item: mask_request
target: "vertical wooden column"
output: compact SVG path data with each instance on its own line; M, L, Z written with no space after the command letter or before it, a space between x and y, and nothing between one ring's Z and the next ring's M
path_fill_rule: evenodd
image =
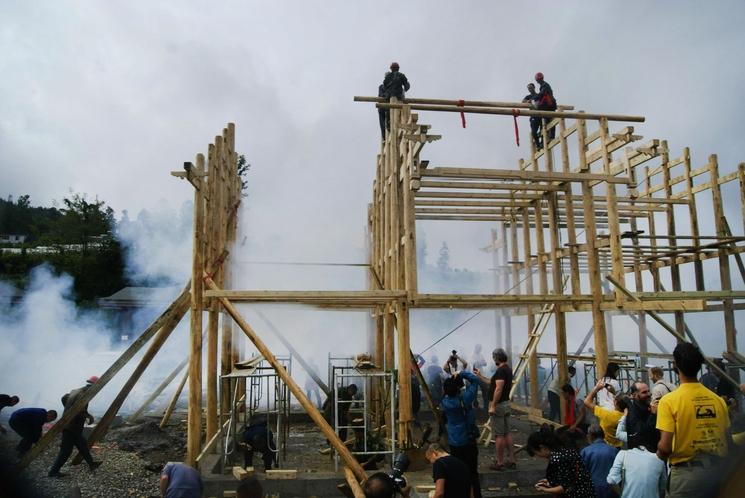
M610 183L606 183L605 187L606 191L607 212L611 253L611 272L613 277L619 282L624 282L625 276L623 264L622 251L620 236L620 225L618 213L616 190L615 184ZM604 174L611 175L611 155L608 149L609 137L608 122L604 117L599 123L601 140L603 167ZM616 304L622 305L625 300L625 296L619 292L615 292L615 296Z
M718 161L717 155L711 155L708 163L710 175L710 179L715 225L718 237L723 238L728 236L722 198L721 189L719 184ZM733 303L733 299L723 299L723 309L725 328L727 352L737 352L737 346L736 333ZM729 258L726 249L719 249L718 254L721 288L724 292L732 290Z
M406 147L405 162L401 167L401 174L397 177L402 178L401 189L403 200L402 226L403 256L404 287L410 299L418 293L417 272L416 226L415 217L415 191L412 184L412 175L415 167L414 163L415 159L410 141L405 140ZM407 116L407 125L413 127L414 121L408 107L403 109Z
M505 289L500 289L501 283L501 272L503 271L499 264L498 243L504 247L505 245L503 238L500 242L497 236L497 229L491 229L491 248L494 282L495 290L495 294L503 293ZM495 334L495 344L499 347L504 347L504 343L502 325L502 316L503 310L500 308L495 308L494 312Z
M661 141L662 150L661 154L664 189L666 198L671 198L673 194L672 190L671 179L669 153L668 144L666 140ZM671 251L675 251L677 244L674 204L666 204L666 215L668 242ZM673 291L681 291L681 284L680 269L676 262L676 257L672 257L670 261L670 268ZM676 330L681 336L685 334L685 329L684 312L675 310L674 314Z
M597 235L592 187L590 181L581 181L582 190L584 222L587 253L587 261L591 294L592 294L592 313L594 332L594 341L596 360L596 368L598 372L603 372L607 366L608 358L607 338L603 311L601 310L602 292L598 253L596 246ZM589 172L589 167L586 158L586 139L587 133L585 120L578 120L578 139L580 172Z
M187 444L186 464L194 466L201 449L202 393L202 322L203 300L204 246L204 195L207 184L204 177L201 177L200 188L195 189L194 200L193 264L192 268L191 291L190 342L188 375L189 381L188 406ZM196 158L196 173L200 175L204 172L205 161L203 154L198 154Z
M513 293L517 295L521 293L520 284L520 275L519 270L520 266L519 261L520 259L518 241L517 226L518 222L514 210L510 213L510 238L512 278ZM507 321L510 325L510 333L508 337L510 341L508 352L512 361L511 326L511 321ZM519 311L519 307L514 308ZM510 363L515 365L514 361ZM516 382L520 380L517 378Z
M648 229L650 237L650 247L653 254L656 254L657 243L656 234L655 213L654 211L650 211L647 218L648 222ZM655 265L650 265L649 269L653 279L653 288L655 292L661 292L661 287L659 269ZM652 175L650 174L650 170L648 166L645 166L645 177L646 191L649 192L652 187L651 182Z
M507 237L507 227L504 221L501 224L501 239L503 242L501 257L502 271L502 292L506 294L513 284L511 284L509 266L509 256L508 251L510 247ZM512 360L512 342L511 311L508 309L504 309L502 314L504 319L504 347L510 360L510 364L513 365ZM510 222L512 226L515 217L512 217ZM515 284L518 283L516 279Z
M530 218L528 208L522 208L523 239L525 279L525 284L526 294L533 294L532 261L531 248L530 225ZM537 379L538 369L538 361L535 348L529 354L528 363L530 380L530 405L534 408L539 408ZM528 340L535 327L535 316L531 310L527 314L528 335ZM533 305L528 305L529 309ZM519 378L515 380L519 383Z
M636 322L638 326L638 335L640 355L640 363L645 366L648 362L647 354L648 350L646 320L646 313L642 311L636 314ZM636 292L643 292L644 288L640 262L641 254L639 239L635 236L632 240L632 244L634 251L633 265L635 288ZM626 168L629 172L631 183L637 184L637 179L636 169L631 167L629 157L630 150L627 148L624 152L624 160ZM630 228L632 232L636 233L638 229L637 217L630 217ZM638 193L635 188L631 193L632 200L638 197ZM645 369L642 374L642 379L647 380L647 374ZM631 205L634 206L636 202L632 201Z
M217 390L218 354L219 301L211 298L208 302L207 344L207 363L206 372L207 376L206 429L206 439L210 440L219 429L218 416L218 394ZM219 187L220 175L220 164L224 145L222 136L215 136L215 147L209 149L208 177L209 187L206 215L208 246L205 269L211 272L215 272L214 263L217 259L219 252L219 221L220 191Z
M738 178L740 189L741 206L743 221L743 229L745 234L745 163L740 163L738 166Z
M700 245L698 216L695 195L693 191L694 184L691 169L690 149L687 147L683 149L684 173L689 214L691 235L693 237L692 244L697 246ZM705 291L705 281L703 269L703 262L697 258L694 262L694 271L697 291Z
M227 128L224 132L225 139L224 156L221 168L220 183L221 197L220 222L221 248L231 250L235 239L237 216L236 212L240 195L240 189L236 192L237 182L233 181L236 175L238 158L235 149L235 127L234 123L229 123ZM221 416L227 416L230 410L231 396L230 381L221 377L230 373L237 358L237 349L234 341L235 333L232 320L225 310L221 310L221 349L220 410ZM232 272L227 261L223 265L222 271L217 275L219 279L216 283L223 288L232 288ZM239 385L239 392L243 391Z
M551 250L550 255L551 259L552 289L553 293L559 295L563 294L563 276L561 266L561 260L559 256L560 247L559 234L559 217L557 196L556 192L548 192L548 212L550 235ZM562 386L568 382L568 360L567 353L566 320L565 314L558 305L554 305L555 332L558 375ZM560 399L561 403L560 418L564 424L565 402L563 395Z

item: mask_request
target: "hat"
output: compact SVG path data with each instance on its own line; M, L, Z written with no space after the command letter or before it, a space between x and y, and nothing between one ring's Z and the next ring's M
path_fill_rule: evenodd
M99 381L99 377L94 375L94 376L89 377L86 381L87 384L94 384Z
M540 81L544 79L544 76L542 72L537 72L535 75L535 80Z
M399 69L400 66L399 65L397 62L392 62L390 66L390 69Z

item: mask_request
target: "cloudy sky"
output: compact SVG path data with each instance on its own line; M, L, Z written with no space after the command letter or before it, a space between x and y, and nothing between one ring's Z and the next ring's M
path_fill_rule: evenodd
M702 165L710 153L719 153L721 171L730 172L744 159L742 117L745 68L740 61L745 39L745 3L738 1L704 2L685 1L563 2L344 1L92 2L4 0L0 6L0 196L30 194L33 203L47 205L73 191L101 197L117 211L178 209L191 198L191 186L168 175L205 148L229 120L237 124L237 148L252 165L245 235L262 252L277 251L286 257L348 262L363 259L365 216L379 143L376 111L368 104L352 103L353 95L373 95L390 62L396 59L413 84L409 96L459 99L520 100L535 71L543 71L560 101L589 111L646 115L647 121L635 128L645 139L668 138L675 158L683 146L691 146L695 165ZM458 115L430 113L422 116L444 140L428 146L421 156L436 165L512 168L526 153L528 120L521 122L523 147L515 147L510 118L468 116L468 129L461 129ZM490 226L422 225L432 255L444 240L451 246L451 263L483 272L490 266L489 256L476 250L488 242Z

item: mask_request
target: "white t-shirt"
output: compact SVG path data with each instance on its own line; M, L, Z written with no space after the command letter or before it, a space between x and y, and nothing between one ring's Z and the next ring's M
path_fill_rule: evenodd
M611 393L608 389L604 388L597 392L597 404L602 407L606 409L611 411L615 410L615 403L614 405L615 394ZM608 377L602 379L605 384L609 384L612 387L616 394L620 393L621 391L620 383L616 380Z

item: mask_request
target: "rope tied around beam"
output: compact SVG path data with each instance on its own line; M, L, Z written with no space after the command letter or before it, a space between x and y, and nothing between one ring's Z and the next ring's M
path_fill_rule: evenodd
M514 125L516 144L518 147L520 146L519 131L518 127L517 118L520 114L520 113L519 109L513 108L512 110Z
M462 125L462 128L466 129L466 121L465 114L464 112L460 112L461 121ZM458 100L458 104L456 104L460 107L464 107L465 105L465 101L461 99L462 100Z

